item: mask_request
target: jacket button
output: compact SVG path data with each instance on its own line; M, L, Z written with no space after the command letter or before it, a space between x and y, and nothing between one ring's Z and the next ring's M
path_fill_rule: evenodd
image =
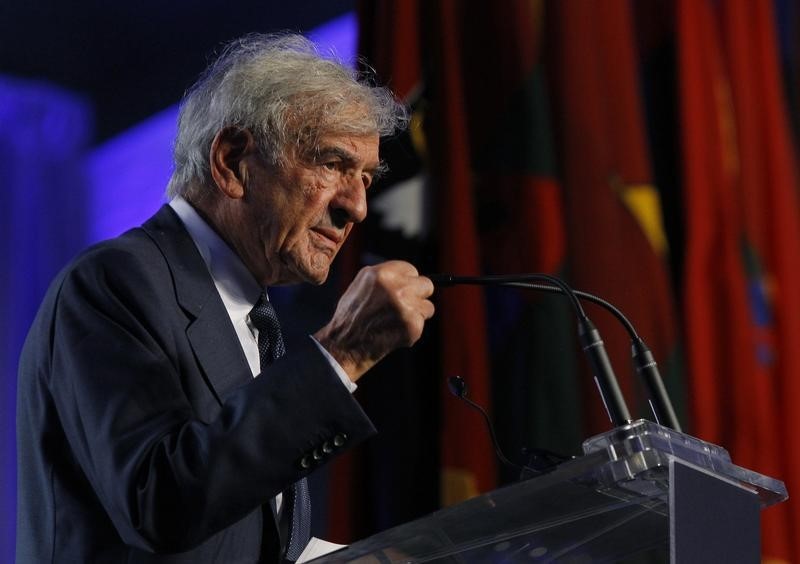
M323 455L320 449L319 448L315 448L312 454L314 461L318 462L322 460L323 459Z
M329 454L333 452L333 447L329 441L325 441L322 446L322 450L325 454Z
M312 464L312 460L311 456L307 455L304 455L300 461L300 464L301 468L306 469L310 468Z
M347 437L347 435L343 433L338 433L340 434L335 435L333 440L334 444L336 447L340 447L344 445L346 441Z

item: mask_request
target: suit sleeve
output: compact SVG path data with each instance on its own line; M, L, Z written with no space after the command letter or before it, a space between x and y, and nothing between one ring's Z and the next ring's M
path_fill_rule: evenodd
M126 544L150 551L179 551L188 549L238 520L339 451L375 433L374 428L311 340L272 365L268 377L258 377L228 395L214 420L204 422L197 417L185 392L184 369L174 353L180 334L174 329L174 299L153 274L154 266L127 252L107 251L102 259L73 270L64 280L56 304L51 335L52 350L49 388L72 452Z

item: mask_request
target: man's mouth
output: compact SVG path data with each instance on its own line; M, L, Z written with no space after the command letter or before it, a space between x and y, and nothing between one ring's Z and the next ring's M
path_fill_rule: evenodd
M312 228L312 232L318 235L319 237L337 247L342 243L343 239L343 234L336 229L316 227Z

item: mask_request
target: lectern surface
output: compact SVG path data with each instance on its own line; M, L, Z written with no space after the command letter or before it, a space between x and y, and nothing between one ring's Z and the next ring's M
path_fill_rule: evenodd
M733 465L725 449L646 421L638 421L587 440L584 444L584 456L563 463L549 473L502 488L370 537L313 562L360 563L451 562L455 563L624 562L669 562L670 530L670 468L673 461L723 480L752 495L763 508L788 497L782 482Z

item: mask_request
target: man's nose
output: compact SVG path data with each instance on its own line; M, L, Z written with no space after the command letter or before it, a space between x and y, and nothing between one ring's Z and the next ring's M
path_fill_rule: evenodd
M348 223L358 223L364 220L367 214L366 189L362 180L360 178L347 181L337 193L331 203L333 220L337 227L343 227Z

